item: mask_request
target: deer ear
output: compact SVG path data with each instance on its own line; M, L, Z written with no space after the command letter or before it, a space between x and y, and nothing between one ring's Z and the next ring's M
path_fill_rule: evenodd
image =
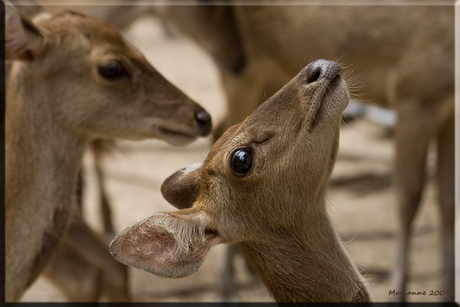
M5 57L7 61L17 60L26 61L31 61L34 55L38 53L44 44L44 37L33 23L25 17L20 15L16 9L7 3L5 6Z
M199 170L202 164L201 162L196 164L190 165L178 171L166 179L161 186L161 192L164 198L172 205L179 209L191 208L193 204L199 196L201 179L200 172Z
M126 229L113 240L110 245L110 252L117 260L126 265L132 266L162 277L175 278L182 278L195 273L202 264L211 247L221 241L216 232L211 232L207 229L204 217L197 213L187 214L184 209L184 215L180 211L171 214L167 213L158 213L133 225Z

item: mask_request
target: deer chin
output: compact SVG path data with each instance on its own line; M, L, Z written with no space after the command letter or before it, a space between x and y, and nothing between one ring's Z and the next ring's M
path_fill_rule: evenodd
M189 144L196 140L198 137L198 135L194 134L189 131L186 131L182 130L182 131L170 129L163 126L158 126L160 127L154 127L155 130L160 138L165 141L172 145L177 146L184 146Z

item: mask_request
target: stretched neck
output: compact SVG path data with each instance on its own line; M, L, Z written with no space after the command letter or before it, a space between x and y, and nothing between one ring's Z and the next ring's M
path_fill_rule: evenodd
M336 234L326 212L306 221L304 230L288 231L284 233L278 232L266 235L259 241L246 242L239 244L241 250L258 272L262 280L271 294L277 302L368 302L370 298L362 277L348 255Z
M20 290L26 288L35 278L49 256L49 252L57 243L60 236L66 229L73 205L77 176L84 149L84 142L78 139L57 122L53 116L53 110L45 99L48 95L39 84L34 84L33 80L21 79L22 74L9 79L6 112L6 234L6 277L9 282L16 283L16 278L9 272L20 272L29 277L28 284L19 285ZM20 293L7 293L7 299L16 299ZM30 258L26 255L35 255Z

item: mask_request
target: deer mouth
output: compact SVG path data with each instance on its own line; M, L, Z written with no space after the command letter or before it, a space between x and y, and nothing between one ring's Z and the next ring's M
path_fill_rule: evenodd
M184 144L185 145L191 142L199 136L189 131L182 130L182 131L177 130L173 130L162 126L159 127L155 127L156 129L164 140L175 145L180 145Z

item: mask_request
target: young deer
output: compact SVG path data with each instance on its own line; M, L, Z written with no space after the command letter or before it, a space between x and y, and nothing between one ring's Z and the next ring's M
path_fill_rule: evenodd
M332 61L317 60L306 67L292 80L273 96L262 104L243 122L230 128L215 144L202 164L190 166L175 173L163 183L162 190L164 197L179 210L171 213L157 213L127 228L113 240L110 246L111 253L121 262L164 277L179 278L187 276L197 271L212 246L221 243L232 243L237 245L257 271L269 291L277 302L367 302L371 299L365 281L349 256L335 231L326 209L325 195L328 181L334 165L338 149L340 115L348 104L349 94L346 83L339 75L342 66Z
M435 143L437 152L437 176L438 202L441 217L442 267L442 289L453 293L455 287L454 272L454 165L455 160L454 141L454 1L429 1L422 5L399 1L377 1L368 1L367 5L337 5L337 1L323 0L320 5L263 5L262 1L253 1L255 5L235 5L226 7L226 16L233 16L224 21L220 17L224 7L215 5L192 7L165 6L164 15L174 21L185 33L189 34L209 52L219 65L228 103L228 114L223 121L213 132L218 137L228 128L252 111L255 104L264 101L295 75L310 57L340 59L344 65L353 67L353 78L357 75L364 85L353 93L373 103L390 106L395 110L398 118L395 128L395 165L393 174L399 208L400 235L396 260L390 288L405 293L409 268L410 239L414 220L419 209L426 181L426 159L430 143ZM452 300L453 296L446 295L442 298L447 301ZM395 296L394 299L403 299L407 296ZM233 48L224 47L230 41ZM177 14L183 19L173 18Z
M175 145L186 145L198 137L209 134L211 127L210 116L204 109L171 84L149 64L142 54L123 38L118 31L104 23L76 13L68 12L52 16L43 9L31 20L23 16L7 2L5 11L6 23L5 36L6 60L14 61L8 83L5 120L6 148L6 301L17 301L27 288L42 271L67 229L74 210L77 176L82 160L82 156L89 142L97 138L110 139L142 140L148 138L158 138Z

